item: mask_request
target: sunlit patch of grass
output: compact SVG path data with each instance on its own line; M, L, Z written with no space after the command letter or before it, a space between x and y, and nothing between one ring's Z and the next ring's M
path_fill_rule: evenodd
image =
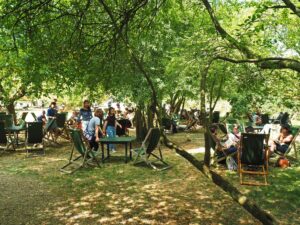
M168 149L163 148L164 157L173 167L168 170L157 172L146 166L135 166L130 163L124 164L124 151L122 146L118 146L118 153L113 155L111 159L100 168L84 168L71 175L62 174L58 169L66 163L71 149L69 144L65 143L60 148L48 147L45 157L25 158L23 154L8 154L0 158L0 173L13 177L21 182L25 178L42 185L41 190L31 190L36 192L40 191L50 197L45 208L42 197L32 196L25 200L40 206L37 213L22 214L23 210L13 215L22 217L24 224L32 220L36 224L132 224L215 224L231 221L231 224L259 224L248 213L235 203L222 191L207 179L188 162ZM185 148L198 148L202 141L197 139L202 135L198 133L192 133L196 141L182 141L186 134L171 135ZM199 159L203 159L203 154L194 155ZM18 201L10 201L11 205L18 205ZM241 219L233 219L231 215L234 210L235 217ZM11 196L18 192L9 192ZM15 187L21 189L24 187ZM0 225L2 218L0 216Z
M300 169L300 162L293 159L292 163L292 167L285 169L274 167L273 163L269 168L269 173L268 178L269 186L255 186L239 185L239 177L237 173L234 173L223 170L215 170L221 174L237 187L243 194L249 197L253 200L263 209L267 211L273 215L279 220L281 224L300 224L300 181L300 177L299 173Z

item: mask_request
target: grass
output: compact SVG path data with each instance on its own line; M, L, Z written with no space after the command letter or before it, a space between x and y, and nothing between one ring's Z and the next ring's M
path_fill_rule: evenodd
M0 153L0 224L132 224L260 224L253 217L185 160L168 149L163 148L165 159L174 167L165 171L157 172L143 165L139 166L124 163L124 150L118 145L118 153L100 168L84 168L71 175L62 174L59 170L67 161L71 148L71 144L63 141L60 147L47 147L45 157L26 158L23 151ZM295 161L289 169L270 168L269 181L270 185L266 187L240 186L237 173L221 169L216 170L236 186L241 192L256 202L259 206L273 215L283 224L300 224L299 210L300 182L299 178L300 164ZM194 132L190 133L181 133L168 136L172 141L180 145L185 149L194 149L204 146L204 141L201 133ZM203 153L194 155L197 159L203 160Z
M221 190L207 179L185 160L168 149L163 149L165 158L173 167L169 170L158 172L144 166L136 166L124 163L124 152L121 146L118 147L118 153L113 156L111 160L104 164L102 168L84 168L72 175L67 175L59 172L59 168L65 164L71 149L71 144L64 142L61 147L48 147L44 157L25 158L24 152L20 151L13 153L5 153L0 156L0 224L132 224L260 224L255 219ZM170 138L182 144L186 149L199 147L203 141L198 133L172 135ZM203 154L197 154L197 158L202 159ZM233 211L235 216L231 216Z
M238 174L226 171L217 171L220 173L227 179L237 187L242 193L252 199L263 209L269 212L276 218L279 220L280 224L300 224L300 183L300 162L293 161L292 167L285 169L278 168L271 166L269 172L268 180L269 184L268 186L248 186L239 184L239 179ZM253 179L252 177L248 179Z

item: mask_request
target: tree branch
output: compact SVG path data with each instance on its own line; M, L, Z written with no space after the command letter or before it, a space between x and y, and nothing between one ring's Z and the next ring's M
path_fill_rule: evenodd
M292 59L277 57L272 58L250 59L245 59L239 60L225 57L221 56L216 57L216 59L221 59L219 60L227 61L233 63L239 64L244 63L251 63L255 64L262 69L290 69L296 71L300 73L300 62L296 60Z
M206 9L209 14L217 32L221 35L222 38L226 40L238 50L245 55L247 59L245 60L239 60L231 59L224 57L219 57L217 58L221 59L234 63L254 63L259 67L262 69L290 69L296 71L300 74L300 62L296 60L292 59L283 58L277 57L273 57L264 58L257 54L254 54L247 46L240 43L240 42L230 35L227 32L220 24L208 0L202 0L203 4L205 5ZM287 0L282 0L285 1Z
M282 0L286 6L292 10L295 14L296 15L299 17L300 17L300 9L294 4L289 0Z

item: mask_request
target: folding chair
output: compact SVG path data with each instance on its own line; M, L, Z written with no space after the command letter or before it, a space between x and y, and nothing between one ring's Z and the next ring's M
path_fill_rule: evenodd
M67 120L67 113L58 113L56 116L56 120L57 128L59 128L59 132L60 132L59 136L68 140L70 140L70 139L68 131L66 122Z
M9 135L7 138L7 133L5 129L5 125L4 121L0 121L0 149L4 150L4 151L9 149L10 146L14 147L13 148L14 151L15 149L15 147L13 142L11 141Z
M82 131L77 129L69 129L70 136L73 143L73 144L69 160L69 162L61 168L60 169L61 172L68 173L70 174L81 168L86 166L87 165L95 165L91 163L94 161L98 167L101 167L99 162L97 158L96 158L100 151L98 152L93 151L90 147L88 142L84 136L82 135ZM74 154L74 148L79 154L79 156L75 157ZM72 169L68 170L66 169L72 166L70 165L76 165L76 167ZM78 162L81 158L83 162Z
M286 111L282 116L280 122L281 125L284 125L289 123L289 115Z
M226 119L226 123L231 124L239 124L239 121L236 119Z
M164 129L165 133L167 131L172 133L172 120L168 118L162 118L162 125Z
M31 112L31 114L35 122L39 121L37 119L37 118L36 114L33 112Z
M43 155L45 155L44 145L44 141L43 124L42 122L29 122L31 123L27 123L27 130L25 134L25 148L27 153L27 157L29 154L29 150L42 150Z
M21 121L26 121L26 118L28 114L28 112L23 112L20 119L18 120ZM19 123L20 123L20 122L19 121Z
M293 139L288 148L286 152L284 153L283 153L279 151L275 150L275 153L282 156L287 156L290 152L292 149L293 147L294 149L295 158L298 159L296 144L296 140L300 132L300 129L297 127L291 127L291 134L293 135Z
M6 115L6 113L4 112L0 112L0 121L3 121Z
M268 156L269 152L268 143L269 135L265 134L242 133L241 139L240 146L238 150L238 170L240 178L240 184L253 185L268 185L267 179L268 171ZM258 182L244 181L243 176L244 174L258 176L263 176L265 182Z
M271 123L270 122L269 115L267 114L262 114L261 117L262 123L263 125Z
M56 120L54 119L48 119L48 120L45 126L44 131L44 137L46 141L51 142L55 144L59 144L57 142L57 136L55 132L55 130L57 127Z
M146 135L145 139L142 143L141 147L136 149L132 149L131 151L135 154L136 158L135 156L134 164L138 164L144 162L149 166L156 170L164 170L170 168L171 166L164 161L163 158L161 149L159 145L160 137L160 132L159 128L150 128L147 135ZM161 162L164 166L163 168L159 168L158 169L156 165L153 164L156 162ZM158 148L159 154L160 155L157 155L153 153L156 148ZM155 161L151 161L148 159L152 156L157 159Z

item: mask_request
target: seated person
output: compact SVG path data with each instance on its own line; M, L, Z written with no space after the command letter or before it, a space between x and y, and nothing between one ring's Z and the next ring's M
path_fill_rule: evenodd
M232 132L228 134L228 138L236 145L239 143L241 136L241 134L239 130L240 126L238 124L234 124Z
M280 133L277 139L273 140L271 143L270 151L271 155L274 151L277 151L284 154L288 149L293 139L293 135L291 133L289 125L282 125L281 130L280 128Z
M214 125L212 126L211 126L210 130L213 139L216 144L216 153L220 158L224 156L225 154L229 154L233 153L237 151L237 143L234 142L228 138L228 134L223 137L219 137L218 134L218 126Z
M76 126L77 125L78 117L79 112L75 111L73 111L71 117L68 119L67 124L70 126Z
M38 122L42 122L44 126L45 125L47 120L46 117L45 113L46 114L45 110L44 109L41 114L41 115L38 116L37 119Z

